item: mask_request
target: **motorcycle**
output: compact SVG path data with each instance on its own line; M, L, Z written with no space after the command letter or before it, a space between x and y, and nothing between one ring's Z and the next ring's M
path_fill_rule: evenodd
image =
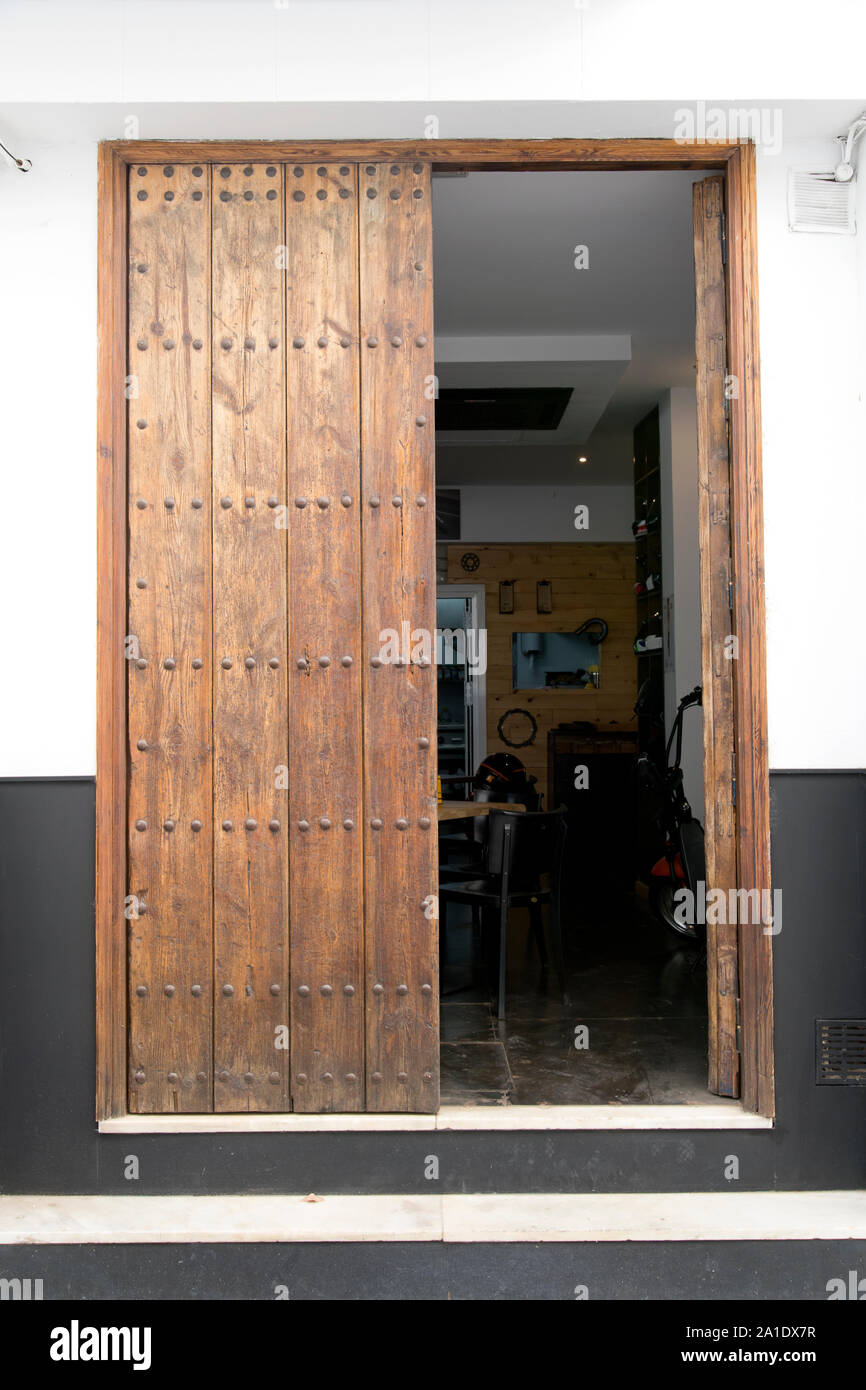
M702 686L697 686L680 700L665 750L665 768L662 773L646 752L638 756L638 769L643 785L657 796L655 822L664 839L664 853L652 867L650 875L650 902L658 918L679 936L699 944L705 941L706 925L696 920L695 908L699 898L698 885L705 881L705 851L703 826L693 813L685 794L681 764L682 750L683 715L687 708L702 704ZM674 760L670 761L671 748L675 744ZM689 889L689 894L680 893L681 889Z

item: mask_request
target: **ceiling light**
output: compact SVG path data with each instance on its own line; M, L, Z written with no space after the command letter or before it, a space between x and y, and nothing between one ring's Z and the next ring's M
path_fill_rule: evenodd
M579 456L577 460L579 464L585 464L588 460L586 456Z

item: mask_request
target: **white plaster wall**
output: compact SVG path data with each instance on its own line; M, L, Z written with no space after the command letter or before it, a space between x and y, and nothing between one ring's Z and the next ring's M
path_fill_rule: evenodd
M628 541L632 539L633 489L626 487L539 487L523 486L461 486L461 539L477 542L593 542ZM588 507L588 529L574 529L576 506Z

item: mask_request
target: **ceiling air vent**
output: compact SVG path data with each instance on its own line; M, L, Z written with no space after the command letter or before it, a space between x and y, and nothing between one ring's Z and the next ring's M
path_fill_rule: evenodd
M475 388L441 388L436 401L435 416L436 429L445 431L494 430L556 430L572 393L572 388L494 387L489 389Z
M866 1086L866 1019L816 1019L816 1084L823 1085Z
M837 183L831 171L813 171L791 168L789 172L788 195L788 218L790 230L799 232L849 234L855 234L855 181Z

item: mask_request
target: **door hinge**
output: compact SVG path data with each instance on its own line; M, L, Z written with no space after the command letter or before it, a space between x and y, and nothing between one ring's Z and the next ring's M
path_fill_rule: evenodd
M741 1001L740 996L735 996L735 1044L737 1053L742 1054L741 1005Z
M736 775L732 774L731 782L732 798L732 806L735 808L737 804L737 782Z
M723 210L720 218L721 244L722 264L726 265L727 258L726 235L726 217Z
M731 579L728 580L728 597L729 611L733 613L733 583Z
M726 422L729 422L730 418L730 400L726 391L724 398L724 413Z

